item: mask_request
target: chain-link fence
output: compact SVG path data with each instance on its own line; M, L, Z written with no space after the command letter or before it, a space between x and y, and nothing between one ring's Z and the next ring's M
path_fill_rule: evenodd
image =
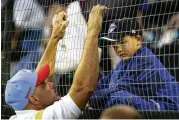
M105 37L108 33L108 29L110 25L114 20L123 18L128 19L136 19L139 23L142 29L143 35L143 44L149 48L164 66L162 69L166 69L171 75L175 77L175 80L179 82L179 41L178 43L179 35L179 5L178 0L78 0L80 1L72 0L3 0L1 7L1 42L2 50L1 48L2 57L1 55L2 70L1 74L2 78L1 87L1 118L8 118L15 113L10 107L6 105L4 98L5 86L7 81L20 69L28 69L35 70L36 67L43 53L45 47L51 34L53 18L57 11L66 10L69 17L70 24L67 29L65 36L62 41L58 46L57 53L54 80L57 93L62 96L66 95L72 83L75 70L79 64L83 49L87 28L87 22L89 13L92 7L97 4L107 5L108 9L105 14L101 33L99 37ZM111 45L107 42L99 39L100 67L100 72L99 74L100 78L106 76L114 69L117 71L116 66L121 60L117 55ZM172 109L152 111L138 109L147 118L178 118L177 110ZM82 118L98 118L100 113L103 109L98 107L103 103L97 103L97 107L86 108ZM155 91L158 88L152 88L155 85L163 85L167 81L158 81L156 77L151 77L149 74L148 78L154 79L148 84L151 84L151 88ZM154 97L153 94L145 93L142 98ZM165 97L173 97L179 100L179 94L175 96L162 96L161 100ZM138 83L138 87L144 87L143 83ZM132 96L124 96L129 100ZM164 79L170 77L163 75ZM160 67L154 70L160 71ZM168 81L169 84L176 81ZM142 69L138 68L135 72ZM135 84L132 80L131 84ZM114 93L114 97L118 97ZM175 104L179 106L179 102ZM172 102L167 100L166 100L166 102ZM150 69L151 72L154 69Z

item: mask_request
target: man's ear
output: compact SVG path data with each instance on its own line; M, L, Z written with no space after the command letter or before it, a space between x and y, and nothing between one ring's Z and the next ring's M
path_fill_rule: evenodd
M34 96L36 95L31 95L30 97L29 95L29 100L32 104L36 105L39 104L39 100L38 97Z

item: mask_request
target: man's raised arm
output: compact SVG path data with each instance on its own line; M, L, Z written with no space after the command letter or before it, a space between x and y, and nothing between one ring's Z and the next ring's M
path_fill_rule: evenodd
M97 86L99 70L99 65L98 46L98 36L101 30L102 26L102 13L106 8L107 7L98 5L94 7L93 8L89 16L88 25L87 38L86 36L85 44L82 57L74 76L73 83L71 88L69 92L70 97L71 97L78 107L82 110L85 106L96 87Z
M60 39L63 38L64 34L65 34L65 30L68 24L68 21L65 20L67 20L67 16L65 12L59 12L57 16L56 22L53 28L52 34L49 41L44 53L36 69L36 71L38 71L44 66L48 64L50 68L50 73L49 77L47 81L51 81L51 75L52 77L54 73L55 61L56 56L57 44Z

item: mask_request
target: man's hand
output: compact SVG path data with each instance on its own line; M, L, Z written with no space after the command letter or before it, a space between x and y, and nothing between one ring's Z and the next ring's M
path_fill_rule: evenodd
M102 18L103 11L107 9L107 7L99 5L95 6L94 6L91 11L89 15L88 24L88 32L94 32L98 34L100 33L102 27L102 23L103 17Z
M45 26L51 28L53 27L52 23L53 17L58 15L58 13L63 11L66 12L66 8L63 6L59 4L53 4L55 5L51 5L48 12L48 15Z
M64 36L66 27L67 27L69 22L67 20L67 14L63 11L61 12L59 12L55 19L56 19L55 22L55 24L54 24L52 33L51 38L56 39L58 40L63 38Z

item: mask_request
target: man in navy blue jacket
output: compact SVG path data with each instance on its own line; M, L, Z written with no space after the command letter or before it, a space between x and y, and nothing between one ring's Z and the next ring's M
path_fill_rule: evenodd
M108 36L100 38L101 39L110 41L114 44L114 48L117 54L122 60L118 64L114 70L107 76L103 77L99 80L98 86L90 100L90 106L96 108L107 108L113 105L118 104L123 104L130 105L140 110L179 110L179 85L174 78L162 64L158 59L152 52L151 50L146 47L142 44L142 33L140 29L139 24L136 20L132 19L123 19L121 20L115 20L110 26L108 32Z

